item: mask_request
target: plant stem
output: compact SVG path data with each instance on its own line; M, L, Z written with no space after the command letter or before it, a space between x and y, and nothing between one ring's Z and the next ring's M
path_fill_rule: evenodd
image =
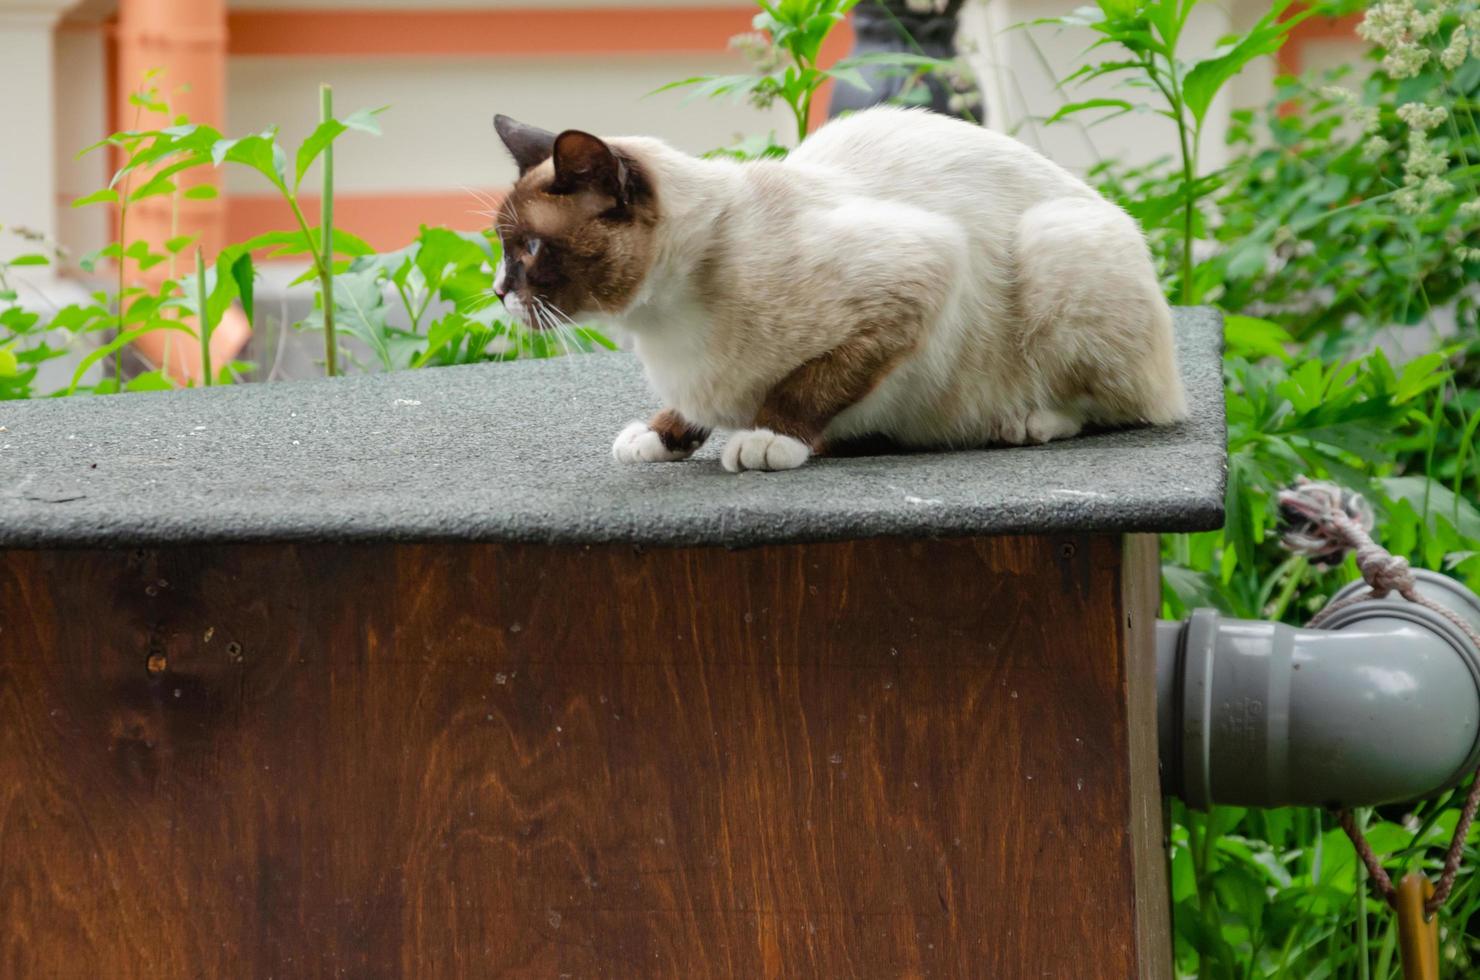
M118 288L117 296L118 312L118 323L117 330L120 335L125 332L125 269L126 259L123 253L125 247L126 237L127 195L130 186L126 178L123 190L119 197L119 225L118 238L120 251L117 258ZM114 351L114 362L116 393L122 393L122 348Z
M1303 582L1310 563L1307 558L1300 556L1292 563L1288 577L1272 607L1268 617L1271 622L1277 622L1281 621L1299 587Z
M790 106L794 116L797 128L797 140L798 146L806 138L807 132L807 111L801 104L793 102Z
M337 344L334 320L335 305L333 291L333 146L331 141L325 148L322 156L321 237L320 253L318 260L325 336L326 374L331 377L337 375ZM320 90L320 123L326 122L333 117L331 85L323 84Z
M1189 144L1189 135L1180 93L1174 75L1171 88L1174 98L1173 110L1176 116L1180 151L1183 167L1183 229L1182 268L1180 291L1181 305L1191 305L1194 301L1194 267L1193 246L1194 236L1196 163L1194 146Z
M1357 927L1359 980L1370 980L1370 947L1367 902L1367 876L1365 864L1359 860L1354 862L1356 879L1354 887L1357 895Z
M200 343L203 381L206 387L213 385L213 376L210 345L211 335L211 325L209 321L205 268L203 250L198 248L196 254L196 274L198 309L198 332Z
M1152 55L1144 55L1142 65L1145 73L1166 100L1176 122L1183 173L1183 234L1181 262L1180 304L1191 305L1194 300L1193 283L1193 253L1192 249L1195 209L1194 185L1196 168L1195 135L1190 142L1185 110L1175 64L1169 66L1168 79L1164 82Z

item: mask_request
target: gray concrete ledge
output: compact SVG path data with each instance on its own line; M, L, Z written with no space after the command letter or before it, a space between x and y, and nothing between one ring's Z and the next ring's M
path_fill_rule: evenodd
M719 438L685 463L626 466L613 462L608 449L619 427L657 407L632 356L620 354L195 391L0 403L0 546L30 548L280 541L496 541L736 546L879 536L933 537L1038 532L1201 530L1221 524L1226 461L1219 318L1208 310L1178 312L1178 344L1194 416L1179 426L1090 435L1048 446L815 460L796 472L731 476L718 465Z

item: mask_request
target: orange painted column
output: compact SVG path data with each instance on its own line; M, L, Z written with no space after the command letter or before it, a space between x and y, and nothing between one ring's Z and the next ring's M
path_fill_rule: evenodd
M116 124L123 129L167 127L175 121L130 103L129 96L147 87L155 88L174 116L185 115L192 122L223 129L225 122L227 28L225 0L120 0L116 38ZM194 266L194 249L201 246L209 263L225 243L226 209L223 196L202 200L187 199L182 193L191 186L208 183L221 190L221 172L214 167L185 170L174 178L178 188L175 194L151 197L130 205L124 230L125 244L142 239L159 252L167 240L181 235L198 235L198 241L179 256L178 264L162 263L137 276L137 281L155 287L167 277L187 274ZM157 331L138 340L137 348L152 361L163 366L167 348L169 373L178 379L200 379L199 346L175 331ZM225 364L243 348L250 332L244 316L233 310L216 329L212 343L213 365ZM131 186L138 187L144 177L134 176Z

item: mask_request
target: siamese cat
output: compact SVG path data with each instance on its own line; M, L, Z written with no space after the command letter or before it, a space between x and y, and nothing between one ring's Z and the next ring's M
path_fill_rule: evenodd
M1084 425L1168 424L1186 417L1186 402L1175 360L1172 319L1141 231L1129 216L1070 173L1011 137L927 111L880 107L829 122L782 160L699 160L650 137L601 138L576 130L553 133L498 116L495 128L519 167L520 178L499 207L496 229L504 249L494 288L510 313L537 329L557 318L603 318L626 332L664 409L650 420L631 422L616 438L612 454L625 463L685 460L717 429L730 430L721 461L728 471L793 469L833 444L867 436L919 448L1038 443L1075 436Z

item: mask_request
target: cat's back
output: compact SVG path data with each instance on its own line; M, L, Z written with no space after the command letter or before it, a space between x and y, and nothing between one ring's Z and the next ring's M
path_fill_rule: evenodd
M958 200L961 193L975 188L997 196L1014 195L1033 200L1068 194L1093 193L1082 181L1015 138L961 120L920 109L880 106L833 120L805 140L786 160L803 166L827 168L856 182L864 193L887 198L939 197L943 201Z

